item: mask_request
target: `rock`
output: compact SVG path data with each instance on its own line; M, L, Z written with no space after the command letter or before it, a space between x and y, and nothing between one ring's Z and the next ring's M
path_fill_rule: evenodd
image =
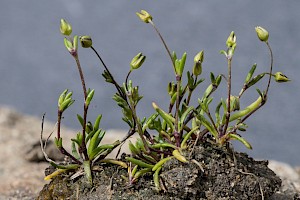
M274 171L282 180L282 186L278 192L273 196L271 200L275 200L296 199L300 199L300 176L296 169L289 165L285 163L277 161L271 160L269 163L268 167Z
M44 175L44 170L48 167L48 163L44 162L39 162L43 159L39 146L42 118L35 117L21 114L11 108L5 107L0 107L0 144L1 148L0 159L0 199L34 199L47 181L43 181ZM110 143L118 138L122 138L127 134L123 131L109 130L103 140L103 143ZM76 131L62 126L64 142L65 146L70 148L70 139L78 132ZM48 137L49 133L53 131L55 124L46 120L44 124L44 138ZM53 155L57 152L54 148L50 148L48 154L53 150ZM27 160L36 161L40 161L38 162L30 162ZM52 135L50 140L53 140L54 135ZM117 155L115 151L112 155L113 156ZM124 145L124 149L126 150L127 145Z

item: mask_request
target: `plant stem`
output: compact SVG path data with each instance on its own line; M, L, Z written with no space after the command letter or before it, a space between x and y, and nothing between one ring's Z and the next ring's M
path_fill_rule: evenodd
M83 73L80 63L78 56L76 56L78 55L74 56L76 62L80 77L82 86L83 88L84 95L84 99L86 99L87 95L87 92L85 82Z
M130 70L127 75L125 81L125 85L127 91L128 89L128 79L132 71Z
M115 81L112 75L108 69L106 65L103 60L99 54L93 46L91 46L91 48L97 56L100 61L109 75L110 75L111 78L113 83L115 86L117 90L121 97L122 96L127 102L126 97L126 93L125 95L121 88L119 84Z
M242 123L247 119L254 113L263 106L266 102L267 97L270 86L271 81L271 77L275 75L272 74L273 64L273 53L271 47L267 41L266 44L269 50L270 56L270 69L269 73L265 73L270 75L269 76L269 77L267 85L265 95L264 93L264 97L260 97L262 98L262 100L259 106L257 107L243 118L240 122L241 123ZM236 126L234 130L238 129L237 128L237 126Z
M150 152L148 144L143 135L142 127L139 121L138 122L138 118L136 112L135 106L133 104L132 100L129 98L130 105L132 112L134 120L136 123L136 125L138 129L137 131L142 141L147 152Z
M270 69L268 83L266 90L266 94L267 96L268 92L270 86L272 74L273 64L273 53L271 48L268 42L266 42L266 44L269 50L270 54Z
M58 148L63 155L67 156L73 160L75 162L80 165L82 164L82 163L68 152L65 150L63 146L62 146ZM57 126L57 139L60 139L61 138L60 134L61 130L61 125L62 113L59 109L58 111L58 115Z
M231 65L232 57L228 58L228 77L227 81L228 93L227 110L226 117L225 126L223 130L223 132L221 136L225 135L228 127L230 116L230 105L231 107L230 103L231 89Z
M180 138L181 136L178 123L179 123L179 114L180 98L180 94L181 80L181 76L176 76L177 86L177 93L176 102L175 119L175 130L174 135L176 142L177 147L180 147Z
M85 132L87 120L88 105L86 105L87 92L85 82L83 73L78 56L77 54L76 56L74 56L77 66L79 72L82 85L83 89L84 97L84 112L82 133L83 137L82 142L79 149L80 153L83 153L84 157L84 160L89 160L88 156L87 151L85 140Z
M169 56L171 60L174 70L175 70L175 64L172 57L171 53L168 47L159 31L155 25L152 20L149 21L150 23L153 27L157 33L165 48L166 49Z

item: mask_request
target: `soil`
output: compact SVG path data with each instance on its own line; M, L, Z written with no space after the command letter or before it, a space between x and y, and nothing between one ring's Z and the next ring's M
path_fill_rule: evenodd
M94 180L94 188L88 188L84 177L82 176L75 180L70 180L70 173L58 176L54 179L42 189L37 200L58 199L81 199L85 200L100 199L111 199L115 200L120 199L139 199L143 200L170 199L174 200L185 199L192 199L202 200L206 199L213 200L238 200L249 199L253 200L260 199L269 199L281 186L281 180L273 171L268 168L268 161L256 161L243 153L234 152L229 149L224 147L220 148L210 144L208 141L195 147L189 163L182 163L175 159L169 160L163 167L160 176L163 190L159 192L155 189L152 174L146 174L139 179L137 183L129 187L127 182L121 176L128 176L126 169L122 169L114 165L102 165L98 168L102 170L93 172ZM191 160L196 160L197 164Z
M22 114L11 108L0 106L0 143L1 147L0 160L0 200L32 200L37 198L39 193L48 181L44 181L44 172L49 164L45 162L40 162L44 159L39 146L39 142L41 127L41 117L35 117ZM120 173L127 174L125 170L119 169L119 173L115 174L117 167L105 165L105 171L94 172L94 175L100 177L100 175L104 177L102 183L98 179L98 184L90 193L91 197L93 193L95 199L97 195L101 197L101 188L106 192L102 193L106 200L108 192L118 194L117 186L124 188L119 191L131 192L134 194L132 198L139 197L136 192L137 189L145 187L140 193L147 194L154 194L152 200L161 194L154 192L153 182L145 182L145 180L153 180L151 175L143 177L133 188L125 189L126 183L119 180ZM293 200L300 199L300 166L291 166L286 163L270 160L268 167L272 169L282 180L282 187L269 200ZM117 138L123 138L127 131L117 130L108 130L103 142L108 144L113 142ZM63 127L64 146L70 147L70 138L79 131ZM44 131L46 137L49 133L53 131L54 123L45 120ZM48 144L49 151L46 150L48 155L53 155L52 159L58 159L58 151L54 152L51 144ZM202 163L203 167L206 167L205 172L209 172L209 165ZM123 152L128 152L126 143L122 148ZM113 187L108 187L113 173L114 175L112 181ZM165 168L176 160L165 163ZM74 184L79 184L82 179L78 179ZM199 154L198 159L205 161ZM68 181L67 177L61 177ZM141 186L146 183L150 185ZM115 157L112 153L111 157ZM167 169L163 169L164 173ZM100 182L103 186L99 186Z

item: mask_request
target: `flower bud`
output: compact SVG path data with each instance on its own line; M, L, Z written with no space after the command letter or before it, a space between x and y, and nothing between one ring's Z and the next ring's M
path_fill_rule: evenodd
M143 22L148 23L151 21L152 21L152 17L147 11L143 10L141 10L139 14L139 12L136 12L136 14Z
M264 42L267 42L268 40L269 35L268 31L263 28L259 26L258 26L256 27L255 28L256 32L259 39Z
M230 99L230 111L233 112L231 111L236 111L240 110L240 102L239 97L235 96L232 96L231 94Z
M75 35L72 42L69 39L65 38L64 37L64 42L65 46L71 55L75 57L76 55L77 57L78 41L78 37L79 36Z
M237 46L236 45L236 37L234 31L232 31L229 36L226 42L227 47L230 48Z
M138 69L143 63L146 58L147 57L141 54L143 53L138 53L132 60L130 64L131 68L131 71L135 69Z
M66 20L62 19L61 18L60 31L63 35L69 36L72 32L72 28L71 26Z
M291 80L281 72L276 72L275 75L275 81L278 82L287 82Z
M204 51L203 50L199 52L194 58L194 62L196 63L197 62L201 62L202 63L204 59Z
M202 63L204 59L204 54L203 50L199 52L194 58L194 62L193 71L192 71L195 76L197 76L201 74L202 72Z
M90 48L92 45L92 40L90 36L80 36L79 40L80 39L81 46L84 48Z

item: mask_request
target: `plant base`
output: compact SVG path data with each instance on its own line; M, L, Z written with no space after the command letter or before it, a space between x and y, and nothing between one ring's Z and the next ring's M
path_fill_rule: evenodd
M93 172L94 182L94 187L90 190L86 185L85 178L81 177L75 180L70 180L67 174L58 176L49 183L44 186L37 199L84 199L100 199L104 200L109 199L142 199L146 200L169 199L177 200L182 199L195 199L200 200L208 199L212 200L223 199L221 200L234 199L238 200L247 199L253 200L271 197L281 186L281 179L271 170L267 167L268 161L256 161L244 153L232 152L223 147L219 148L207 142L195 147L192 157L204 168L204 173L197 164L192 162L186 163L179 163L176 159L172 159L165 164L160 175L162 179L164 191L159 192L155 190L152 175L145 175L139 179L137 183L130 187L127 184L121 177L121 175L127 176L127 170L114 165L103 165L103 171Z

